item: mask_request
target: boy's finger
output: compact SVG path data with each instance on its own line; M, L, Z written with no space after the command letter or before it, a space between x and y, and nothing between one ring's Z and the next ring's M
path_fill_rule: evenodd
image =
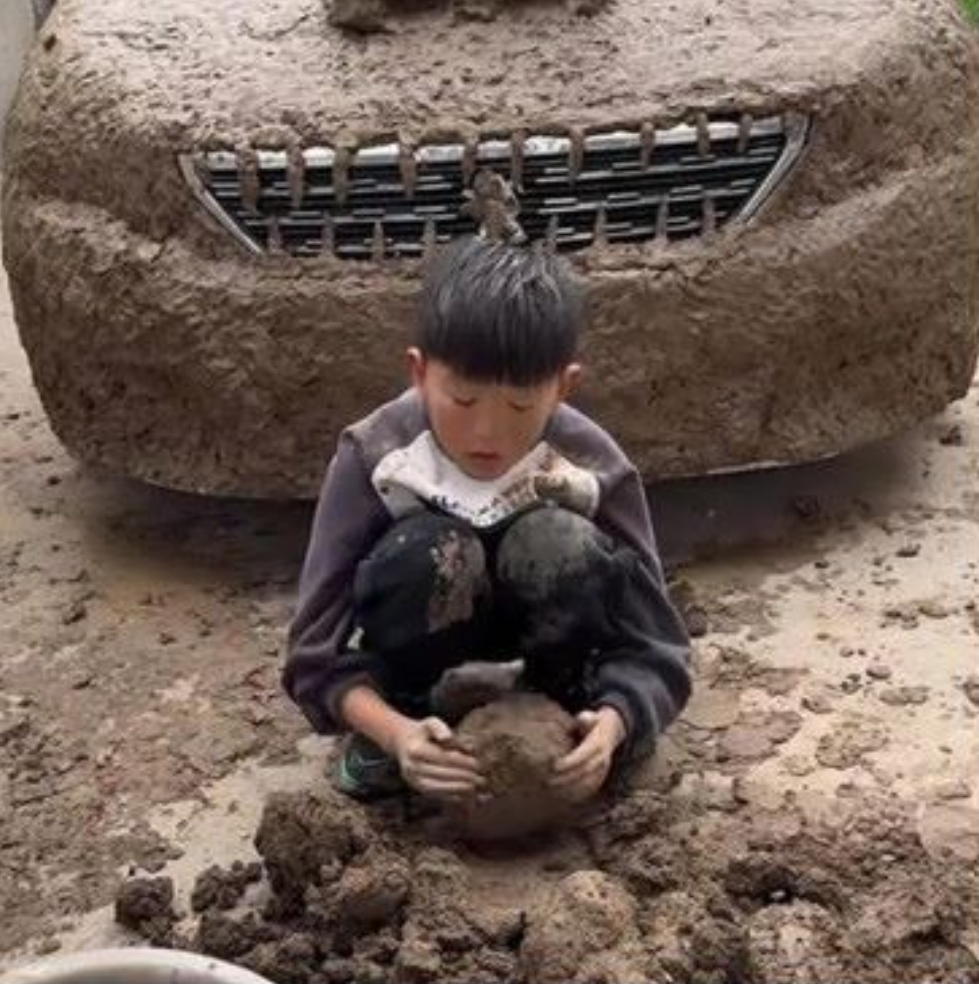
M441 745L452 741L453 737L453 732L445 722L439 718L434 717L423 720L423 724L427 733L432 740Z
M549 780L549 784L559 786L573 784L581 780L582 777L595 773L602 767L602 763L600 759L589 759L574 769L560 773L554 773Z
M437 745L419 748L415 756L418 761L448 767L453 767L473 773L479 774L479 763L475 758L458 751L445 749Z
M425 763L420 763L415 771L420 778L466 783L473 788L484 785L486 781L484 777L468 771L456 769Z
M586 739L573 750L555 763L554 772L563 773L578 768L580 764L600 754L600 750L595 743L591 742Z
M462 796L471 795L474 791L471 784L447 780L429 779L419 777L416 782L415 788L426 794L440 796Z
M602 786L608 773L608 769L599 768L575 775L574 781L570 781L563 777L558 781L552 782L552 788L557 795L561 796L576 795L580 793L588 793L598 789Z
M553 788L561 789L574 786L586 781L600 772L602 767L601 759L587 762L581 767L573 771L556 775L550 779L549 783Z

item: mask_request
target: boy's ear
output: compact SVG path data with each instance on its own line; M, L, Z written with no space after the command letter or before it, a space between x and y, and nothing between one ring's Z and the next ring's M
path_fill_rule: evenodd
M559 385L559 399L564 400L576 389L580 381L583 370L582 365L578 363L571 363L562 370Z
M406 355L411 381L414 386L419 388L423 385L425 377L426 363L425 357L419 348L413 346L407 349Z

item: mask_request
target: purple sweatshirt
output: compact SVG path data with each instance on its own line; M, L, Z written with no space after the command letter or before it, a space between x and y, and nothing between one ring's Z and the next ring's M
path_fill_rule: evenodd
M476 528L488 528L548 498L589 517L603 531L638 554L648 574L649 604L657 609L658 634L648 639L643 653L608 667L605 701L621 711L629 731L629 746L650 741L673 721L689 697L689 641L683 624L669 603L644 491L636 468L612 438L584 414L563 403L553 415L539 445L496 482L479 482L464 475L440 451L430 430L422 401L411 389L344 431L323 482L301 579L296 613L290 628L284 687L319 733L332 733L343 727L338 710L344 694L355 685L373 685L363 657L351 640L356 630L352 610L352 589L357 566L392 523L416 510L434 507L469 521Z

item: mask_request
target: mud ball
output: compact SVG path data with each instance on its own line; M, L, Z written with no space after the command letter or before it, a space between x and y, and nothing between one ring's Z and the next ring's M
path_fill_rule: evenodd
M513 693L470 712L457 729L456 736L462 746L476 757L487 780L486 799L469 803L452 811L453 822L461 834L469 840L484 841L519 838L561 823L570 813L569 804L548 785L556 760L570 752L576 745L574 718L556 703L539 694Z

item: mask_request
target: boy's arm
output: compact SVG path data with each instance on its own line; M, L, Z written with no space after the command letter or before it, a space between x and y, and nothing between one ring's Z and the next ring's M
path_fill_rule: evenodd
M597 525L622 545L631 548L635 555L628 567L627 583L624 587L622 622L623 645L619 651L606 653L596 669L595 705L613 707L622 717L628 733L621 752L625 757L649 747L680 713L690 696L691 682L689 665L690 645L687 630L668 597L644 490L636 470L631 470L604 496L596 518Z
M415 722L395 709L374 688L356 684L345 690L339 702L339 715L344 724L352 730L367 736L392 758L398 758L398 749L405 734Z
M298 606L289 630L287 661L283 673L283 685L317 732L328 733L343 728L338 707L345 693L356 684L371 686L370 656L347 648L353 629L352 588L356 567L383 530L388 516L371 483L353 440L344 435L327 471L317 506L299 588Z

